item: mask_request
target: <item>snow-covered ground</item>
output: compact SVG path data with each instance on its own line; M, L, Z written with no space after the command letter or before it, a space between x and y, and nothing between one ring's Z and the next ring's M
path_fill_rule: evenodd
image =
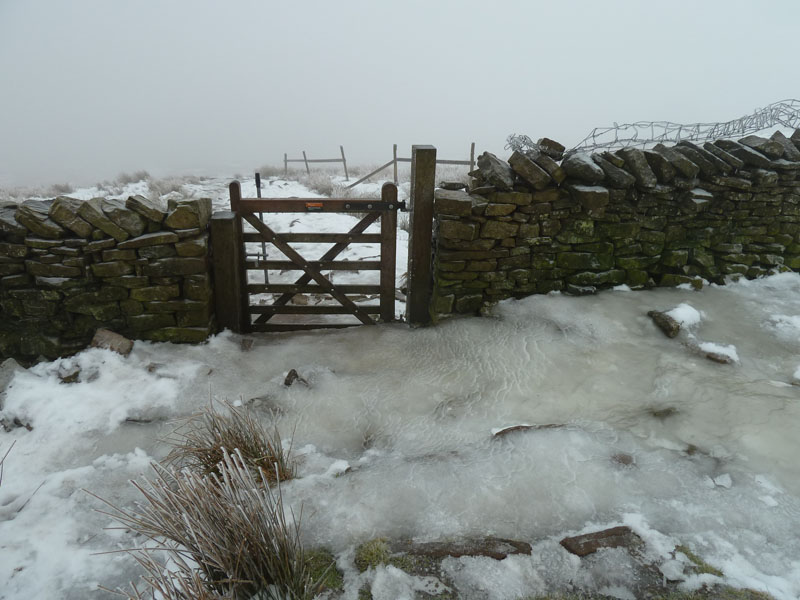
M160 440L173 429L170 420L189 415L216 399L245 403L265 420L275 420L301 460L298 479L283 484L284 502L303 514L302 531L306 545L330 547L346 566L356 544L378 536L427 540L491 534L531 542L534 554L495 561L485 558L448 559L444 565L452 577L486 589L475 597L506 600L565 587L571 581L624 598L625 565L610 558L591 574L557 543L563 536L627 523L647 541L647 553L675 578L682 571L670 553L678 543L686 545L723 573L725 583L762 590L784 600L800 597L800 440L800 387L793 385L800 371L800 274L787 274L700 290L609 291L591 297L539 296L498 304L491 317L454 319L432 328L411 329L401 323L333 331L243 337L226 332L197 347L137 342L128 359L97 348L9 375L0 418L31 425L0 433L0 457L11 445L0 490L0 600L105 598L97 584L113 588L139 576L135 562L125 554L104 554L141 543L113 525L89 491L124 507L138 497L126 480L137 477L169 450ZM408 596L418 581L388 566L368 575L376 600ZM687 329L681 337L668 340L645 314L652 309L671 312ZM220 208L227 203L227 180L206 183L197 195L211 195ZM522 423L559 427L525 430L494 439L491 430ZM295 183L275 181L275 196L312 196ZM350 568L345 574L348 598L355 598L365 576ZM708 361L696 348L736 357L730 365ZM311 385L283 386L284 376L294 367ZM689 587L719 580L712 575L685 575ZM304 222L275 224L279 230L308 231ZM76 371L81 369L76 383L61 383L58 376ZM338 229L320 215L311 215L324 228ZM245 196L255 195L252 183L243 185Z

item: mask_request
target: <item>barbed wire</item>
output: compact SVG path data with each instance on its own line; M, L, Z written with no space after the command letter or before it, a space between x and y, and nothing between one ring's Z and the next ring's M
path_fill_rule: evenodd
M719 139L739 137L779 125L789 128L800 128L800 99L787 99L769 105L741 118L725 122L682 124L665 121L638 122L593 129L573 150L591 150L607 148L636 146L645 147L659 143L676 143L683 140L690 141L713 141ZM540 147L525 135L512 134L508 137L506 148L526 153L541 151Z

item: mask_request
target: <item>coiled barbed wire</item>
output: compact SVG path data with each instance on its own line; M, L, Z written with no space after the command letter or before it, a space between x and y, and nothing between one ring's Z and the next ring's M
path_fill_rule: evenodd
M800 128L800 100L788 99L773 103L746 116L726 122L682 124L665 121L638 122L594 129L572 149L589 151L598 149L637 146L644 148L659 143L676 143L682 141L711 141L742 136L760 131L778 125L789 128ZM507 139L506 148L525 153L536 153L542 149L527 136L512 134Z

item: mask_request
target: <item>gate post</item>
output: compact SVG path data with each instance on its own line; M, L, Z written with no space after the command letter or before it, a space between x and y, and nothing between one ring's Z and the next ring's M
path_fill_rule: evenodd
M433 209L436 171L436 147L428 145L413 145L412 150L411 169L410 222L407 282L407 296L406 317L409 325L423 325L431 322L430 307L432 288L432 243Z
M213 214L210 223L213 267L215 311L219 330L227 328L236 333L244 333L249 330L248 315L245 309L246 296L243 296L246 272L244 266L241 219L232 211L220 211Z

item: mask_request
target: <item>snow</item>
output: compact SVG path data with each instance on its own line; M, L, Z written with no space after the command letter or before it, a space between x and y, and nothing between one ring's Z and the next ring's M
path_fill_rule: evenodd
M114 588L138 577L138 566L126 554L101 554L141 543L102 514L103 504L83 489L124 507L139 499L127 481L148 473L150 461L162 459L169 449L161 440L174 428L174 420L193 414L215 399L247 404L265 423L274 420L300 460L298 478L283 484L283 501L302 517L302 535L307 546L326 546L336 553L351 598L366 583L376 599L410 597L436 583L386 566L359 575L350 564L356 544L380 536L424 541L491 535L528 541L533 554L498 560L471 557L445 559L443 567L456 583L468 583L488 599L508 599L566 589L572 584L621 598L630 597L627 556L621 550L603 550L592 564L567 553L558 543L563 537L625 524L644 539L646 557L688 589L719 581L766 591L781 600L800 596L800 539L799 388L787 384L797 377L800 328L800 274L785 274L696 290L668 289L578 297L556 294L500 303L489 318L452 319L432 328L411 329L401 323L344 330L246 337L222 333L200 347L138 342L127 359L98 348L22 371L9 366L0 419L20 419L33 427L0 432L0 457L11 445L0 490L0 599L113 597L95 590L98 585ZM736 355L736 370L698 358L682 344L653 333L647 310L673 305L670 315ZM333 230L349 223L309 214L310 221L279 215L274 226L300 232L312 226ZM690 575L675 545L686 545L724 575ZM220 180L191 193L211 195L217 208L227 204L226 181ZM301 185L274 180L275 194L311 197ZM493 431L521 423L555 425L493 438ZM284 376L294 367L310 384L284 387ZM65 385L57 374L80 368L79 381ZM635 458L626 467L611 459L622 452ZM358 249L353 259L369 256L372 249ZM255 195L254 185L244 182L244 195Z
M733 362L739 362L738 354L734 345L723 345L711 342L699 342L699 347L703 352L717 354L729 357Z

